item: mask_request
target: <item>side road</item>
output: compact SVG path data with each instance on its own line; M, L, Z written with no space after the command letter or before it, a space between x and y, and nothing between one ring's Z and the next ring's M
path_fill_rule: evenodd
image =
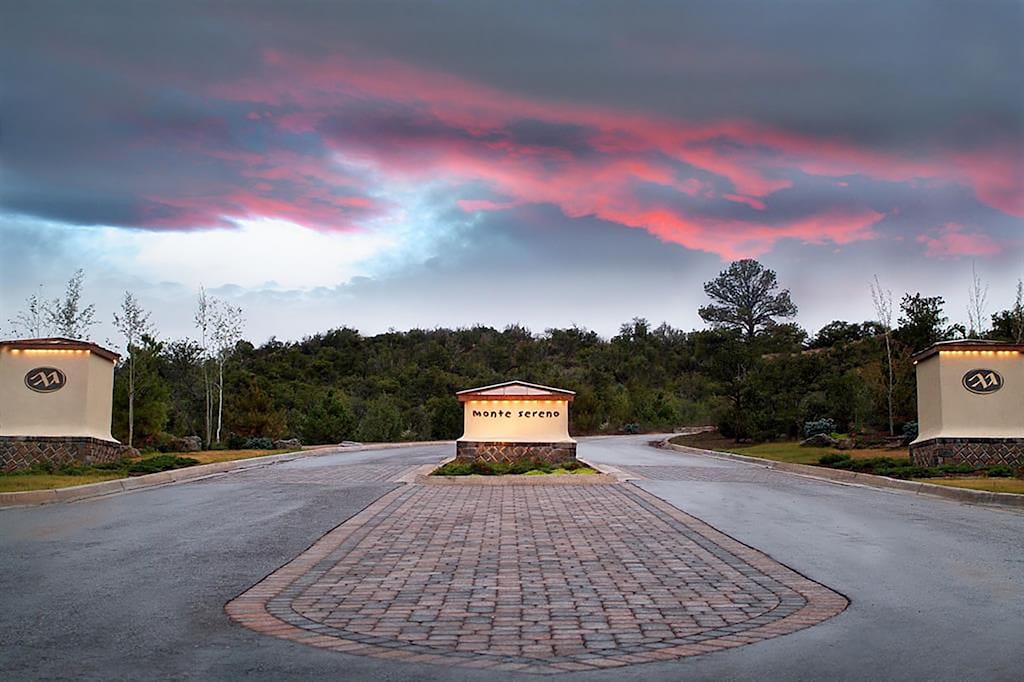
M9 507L24 506L73 501L126 492L175 483L197 480L212 476L264 467L305 458L343 453L436 445L443 445L451 441L430 441L424 442L381 443L347 447L339 446L326 446L286 453L206 464L139 476L69 487L40 490L0 493L0 509Z
M1024 495L1020 495L949 487L933 484L891 478L877 475L816 466L782 462L732 453L707 450L678 445L667 439L660 442L660 447L688 454L722 458L754 464L778 471L846 484L902 491L925 495L935 496L970 504L989 505L1024 510Z

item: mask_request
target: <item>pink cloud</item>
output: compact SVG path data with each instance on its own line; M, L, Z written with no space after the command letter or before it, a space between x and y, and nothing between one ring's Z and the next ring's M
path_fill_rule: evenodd
M980 257L997 255L1000 251L1000 244L984 233L967 231L965 226L955 223L946 223L935 233L918 235L917 241L925 245L927 257L942 258L973 256Z
M319 135L330 151L364 160L381 180L483 185L502 200L476 198L456 200L462 211L486 211L533 203L555 204L569 217L592 216L649 232L663 239L730 258L763 254L782 239L845 244L879 237L875 226L885 215L853 203L828 207L782 222L772 218L767 198L793 186L793 172L832 178L843 187L847 176L859 175L879 181L969 185L982 202L1009 214L1022 215L1021 173L1012 148L955 156L936 153L911 159L862 147L850 141L798 134L739 119L695 123L600 107L531 98L399 62L340 55L321 60L302 59L278 52L266 52L259 76L216 86L208 96L244 103L264 112L259 121L286 135ZM385 211L387 207L360 197L368 180L346 176L332 165L331 154L310 157L274 149L259 157L240 160L243 175L274 184L275 193L259 186L224 196L215 215L264 213L319 227L330 224L358 225L359 211ZM967 248L962 239L985 252L991 239L954 231L942 238L958 253ZM730 217L730 203L741 203L758 210L757 216ZM330 190L334 184L354 189L337 195ZM948 247L934 246L924 237L930 254ZM293 192L298 206L279 198ZM553 144L543 132L557 130ZM530 125L542 132L531 136Z

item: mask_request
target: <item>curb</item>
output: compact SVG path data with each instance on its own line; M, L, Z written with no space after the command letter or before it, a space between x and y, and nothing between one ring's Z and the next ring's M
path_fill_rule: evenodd
M325 446L285 453L206 464L150 474L76 486L40 490L0 493L0 509L22 506L30 506L75 501L133 491L175 483L192 481L213 476L258 468L305 458L335 454L445 444L452 441L419 441L403 443L383 443L348 447L334 446Z
M841 484L856 485L881 489L896 490L946 499L971 504L986 505L1024 511L1024 495L956 488L921 482L902 480L871 474L799 464L779 462L766 459L733 453L713 451L674 444L667 439L661 442L661 447L689 454L694 454L738 461L763 467L777 471Z

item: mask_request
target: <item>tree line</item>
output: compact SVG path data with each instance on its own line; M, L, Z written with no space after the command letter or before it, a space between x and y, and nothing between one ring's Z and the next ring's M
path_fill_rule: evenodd
M877 319L857 322L835 320L812 335L789 321L798 311L789 291L780 288L776 274L753 259L732 263L704 288L710 302L698 310L708 329L687 331L637 318L625 323L611 339L577 326L534 333L522 326L418 329L367 336L345 326L294 341L270 340L258 346L243 338L244 311L199 290L196 301L195 338L161 339L136 297L127 291L113 320L124 354L115 371L114 435L138 447L169 448L176 437L199 434L207 446L240 446L252 438L297 437L305 443L445 439L461 436L462 413L454 391L514 378L576 390L570 425L574 434L622 433L712 423L729 437L763 440L800 436L805 422L829 418L844 432L896 434L915 419L915 384L910 355L937 341L968 337L1024 342L1024 285L1018 283L1014 304L989 316L985 310L987 291L976 274L971 293L970 329L948 322L942 298L905 293L898 302L876 277L870 288ZM63 297L46 302L32 296L11 323L17 333L87 338L95 321L95 306L82 304L83 272L74 274Z

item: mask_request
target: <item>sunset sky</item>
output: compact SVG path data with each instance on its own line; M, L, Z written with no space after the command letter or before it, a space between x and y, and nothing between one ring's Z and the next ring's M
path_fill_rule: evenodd
M622 2L18 2L0 1L0 327L34 291L56 297L75 268L86 269L86 298L97 304L104 338L121 291L132 289L164 336L188 336L198 286L245 308L248 337L292 339L345 324L371 334L391 328L522 323L534 329L575 324L609 334L633 315L698 329L703 284L735 258L755 257L776 270L801 310L798 321L812 332L831 319L871 319L868 282L876 273L892 291L945 296L952 320L963 322L972 265L989 285L989 312L1007 308L1024 267L1024 8L1021 2L802 1Z

